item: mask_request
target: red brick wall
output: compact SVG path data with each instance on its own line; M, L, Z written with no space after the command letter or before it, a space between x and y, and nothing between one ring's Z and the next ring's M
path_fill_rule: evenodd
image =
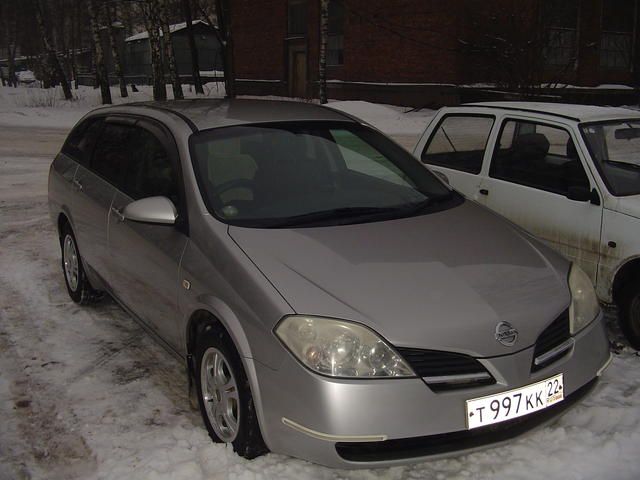
M285 71L284 40L287 33L287 0L234 0L230 2L231 8L234 49L234 64L237 78L274 79L283 79Z
M328 67L328 78L348 82L466 84L489 81L492 73L486 60L465 50L465 42L473 38L474 32L483 21L483 17L501 9L527 7L535 13L539 0L346 0L344 39L344 66ZM236 77L240 79L278 80L278 83L241 83L240 93L288 95L287 0L232 0L232 8ZM599 58L602 0L581 0L579 47L580 56L577 68L564 69L562 77L568 83L590 86L606 83L630 83L633 78L633 73L600 68ZM307 49L308 96L314 96L317 89L319 38L319 0L308 0L308 33L306 39L297 41ZM329 87L337 96L352 95L357 85L334 85ZM544 69L547 81L558 81L558 71L548 67ZM532 13L531 25L523 25L523 32L535 28L539 19Z

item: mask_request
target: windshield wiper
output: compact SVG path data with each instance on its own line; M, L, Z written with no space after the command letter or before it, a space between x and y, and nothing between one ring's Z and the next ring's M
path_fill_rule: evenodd
M398 207L345 207L339 208L312 212L282 219L278 219L273 222L268 222L266 226L271 227L289 227L337 219L355 218L385 214L398 211Z
M450 191L443 194L435 195L429 197L424 200L407 206L402 209L406 210L412 214L416 214L422 212L428 207L432 206L443 201L449 200L454 194Z
M622 168L626 168L636 170L640 170L640 165L638 164L619 161L609 160L603 160L604 163Z
M310 224L329 220L352 219L375 217L401 218L415 215L423 211L434 204L452 198L452 191L447 193L427 198L422 201L414 203L389 207L347 207L318 211L295 216L283 219L277 219L272 222L266 222L266 227L277 228L290 227Z

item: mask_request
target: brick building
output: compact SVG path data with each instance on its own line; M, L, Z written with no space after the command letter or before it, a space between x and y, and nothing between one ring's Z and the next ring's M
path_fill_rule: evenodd
M349 98L410 105L432 105L456 103L470 98L530 94L554 98L577 96L582 102L585 95L592 95L595 102L624 103L634 91L619 86L636 87L635 67L637 63L639 0L419 0L331 0L329 17L328 84L330 98ZM320 0L233 0L232 5L235 67L238 93L245 94L316 97L318 81ZM548 84L583 88L539 88Z

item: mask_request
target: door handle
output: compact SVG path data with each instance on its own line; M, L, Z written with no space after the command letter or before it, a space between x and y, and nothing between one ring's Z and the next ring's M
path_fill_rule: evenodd
M119 222L123 222L125 221L125 217L121 211L115 207L111 207L111 209L110 209L112 213L117 219Z
M481 195L485 195L485 196L489 195L489 191L486 189L480 189L479 192Z
M81 191L83 190L83 186L81 182L78 180L74 178L72 181L73 186L74 186L77 191Z

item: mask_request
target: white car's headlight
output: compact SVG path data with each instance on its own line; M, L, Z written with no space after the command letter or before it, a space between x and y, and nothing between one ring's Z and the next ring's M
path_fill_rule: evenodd
M392 377L412 377L416 375L402 358L391 349L389 345L370 329L359 324L327 318L308 316L293 315L284 318L275 329L275 333L296 358L310 369L321 374L337 377L383 378Z
M572 298L570 309L570 325L571 333L575 334L590 323L600 313L600 307L592 282L585 272L577 264L572 264L569 276L569 286Z

